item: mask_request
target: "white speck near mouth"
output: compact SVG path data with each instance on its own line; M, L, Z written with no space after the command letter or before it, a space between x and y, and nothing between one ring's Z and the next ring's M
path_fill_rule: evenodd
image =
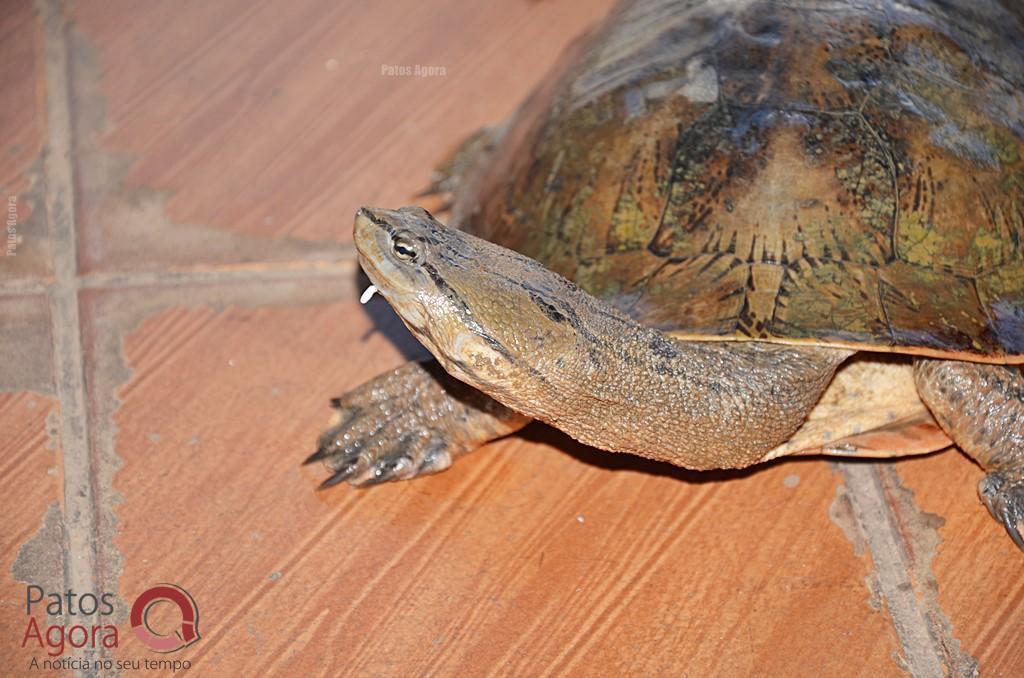
M376 286L371 284L362 294L360 298L360 303L364 305L369 302L374 295L379 291Z

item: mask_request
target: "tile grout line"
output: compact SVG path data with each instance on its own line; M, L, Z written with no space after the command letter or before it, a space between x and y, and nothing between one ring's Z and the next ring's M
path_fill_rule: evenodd
M51 327L53 333L54 377L60 410L60 443L63 454L64 476L64 575L66 587L80 593L95 591L97 583L98 560L96 500L90 446L78 292L74 183L71 138L72 132L67 33L60 0L36 0L36 11L44 29L48 133L44 161L45 201L47 217L56 246L53 251L53 282L50 288ZM83 649L83 657L89 666L100 655L95 649ZM74 675L92 676L97 674L90 668L74 670ZM97 623L92 614L87 623Z
M47 293L52 282L51 278L34 279L22 278L16 278L3 281L0 281L0 296L38 295Z
M943 648L959 647L959 643L931 619L936 612L941 615L941 610L929 612L927 602L919 600L915 569L899 526L899 519L887 495L883 470L878 464L835 463L834 468L838 470L848 490L848 496L872 560L874 578L902 647L904 667L911 676L940 676L948 674L960 675L961 659L950 655Z
M115 272L93 273L80 276L79 286L83 289L110 289L161 286L283 280L298 280L331 277L350 274L355 270L356 262L354 251L337 260L312 263L302 262L274 262L256 265L234 265L197 269L170 270L146 272Z
M258 281L297 281L332 277L351 274L357 265L354 247L335 260L314 262L292 261L218 266L207 268L130 272L114 271L79 275L71 280L77 289L127 289L144 287L228 283ZM14 278L0 281L0 296L9 296L45 294L57 284L54 278Z

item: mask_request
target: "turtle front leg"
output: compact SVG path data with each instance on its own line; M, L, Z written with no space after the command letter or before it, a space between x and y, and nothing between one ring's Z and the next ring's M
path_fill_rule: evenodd
M352 485L371 485L390 480L403 480L445 469L459 456L469 452L489 441L516 431L529 422L528 418L500 404L484 394L450 377L436 362L412 362L377 377L331 402L336 411L334 424L320 436L317 451L305 460L306 464L322 460L333 474L320 485L321 490L347 480Z
M1017 546L1024 551L1024 538L1020 532L1024 527L1024 375L1019 367L971 363L958 361L920 359L915 362L915 380L920 395L944 430L961 449L972 457L988 472L979 484L979 495L993 517L1002 524Z

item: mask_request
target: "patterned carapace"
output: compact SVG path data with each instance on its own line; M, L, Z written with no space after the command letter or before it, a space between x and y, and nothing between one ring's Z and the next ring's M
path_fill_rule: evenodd
M578 57L534 94L503 132L478 184L478 207L462 218L459 227L535 258L648 325L696 337L796 340L999 362L1024 361L1024 17L993 0L959 4L865 0L854 3L750 0L645 0L617 9L599 29L573 47Z

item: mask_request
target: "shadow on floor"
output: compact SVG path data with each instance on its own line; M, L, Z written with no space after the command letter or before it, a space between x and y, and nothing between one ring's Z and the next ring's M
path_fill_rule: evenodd
M559 430L536 421L517 434L527 440L547 444L589 465L614 471L628 471L650 475L670 477L689 484L696 484L742 480L780 464L826 463L829 459L823 456L791 457L773 460L742 469L720 469L704 471L691 470L675 466L669 463L657 461L633 455L608 452L580 443ZM861 460L849 459L842 462L857 463L878 463L878 460Z

